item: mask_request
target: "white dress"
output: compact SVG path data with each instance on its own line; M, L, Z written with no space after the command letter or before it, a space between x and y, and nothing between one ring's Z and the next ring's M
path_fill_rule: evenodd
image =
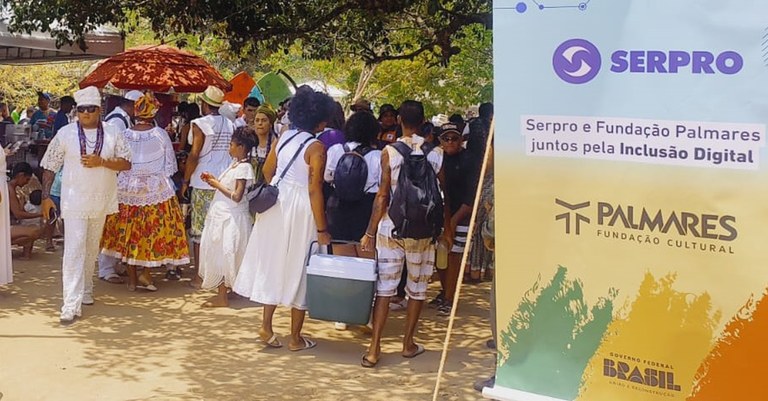
M310 138L285 176L278 184L279 192L277 203L267 211L256 216L244 258L233 289L237 293L261 304L286 306L306 311L306 261L311 242L317 239L317 228L312 212L308 190L309 178L309 167L304 160L305 150L317 140L309 133L290 130L283 134L278 143L277 170L271 184L276 184L285 168L303 142ZM283 146L283 142L292 139Z
M6 173L7 167L5 153L4 149L0 149L0 242L0 285L4 285L12 282L11 238L10 227L9 195L7 183L7 177Z
M244 195L240 202L235 202L221 192L217 190L211 203L205 222L200 245L200 269L199 274L203 280L202 288L207 289L217 288L222 282L231 289L237 276L239 268L243 258L253 222L248 207L248 201ZM254 174L251 165L246 162L236 162L222 173L218 180L226 188L234 190L238 179L246 179L246 188L254 183Z

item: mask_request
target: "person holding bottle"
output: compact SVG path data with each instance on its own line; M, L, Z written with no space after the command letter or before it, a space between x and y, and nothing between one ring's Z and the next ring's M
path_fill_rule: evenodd
M441 242L438 246L438 254L442 246L448 249L447 265L445 269L438 269L438 274L442 287L442 302L437 302L438 315L446 316L450 315L459 278L459 272L469 229L469 221L471 217L477 185L477 173L479 166L474 157L462 147L462 135L458 125L451 123L441 125L439 139L444 152L444 166L446 185L446 197L449 201L451 232L456 233L451 244ZM441 255L437 254L437 258L441 260Z

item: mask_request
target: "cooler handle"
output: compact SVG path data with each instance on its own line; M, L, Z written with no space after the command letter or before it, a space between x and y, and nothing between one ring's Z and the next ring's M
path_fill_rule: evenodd
M360 245L359 241L336 240L332 240L331 245L335 244L356 245ZM309 260L312 255L313 246L318 244L318 251L319 249L319 243L317 240L313 240L310 245L306 259L306 263L309 264ZM376 264L376 272L378 275L378 254L377 250L374 250L374 260Z

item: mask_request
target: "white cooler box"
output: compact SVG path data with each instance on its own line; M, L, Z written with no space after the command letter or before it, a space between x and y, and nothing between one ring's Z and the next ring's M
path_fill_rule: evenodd
M374 297L377 277L375 260L352 257L321 254L315 254L310 257L307 269L307 300L310 318L351 324L364 325L368 323Z

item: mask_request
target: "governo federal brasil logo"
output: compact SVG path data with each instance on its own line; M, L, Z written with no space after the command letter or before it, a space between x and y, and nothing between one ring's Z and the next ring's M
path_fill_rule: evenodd
M599 51L595 45L588 41L583 39L571 39L564 42L555 50L552 62L555 73L564 81L573 84L582 84L590 81L597 76L601 67L602 59Z

